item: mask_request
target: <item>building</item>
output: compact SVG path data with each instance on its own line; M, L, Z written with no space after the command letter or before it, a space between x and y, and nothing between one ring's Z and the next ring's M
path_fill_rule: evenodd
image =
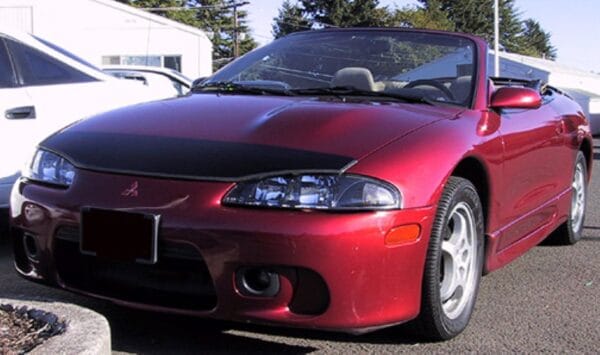
M594 135L600 134L600 75L569 67L553 61L511 53L500 52L500 75L506 77L513 77L529 79L538 79L562 90L567 93L576 101L580 104L584 112L591 122L592 130ZM493 65L493 59L489 69L492 73Z
M119 64L160 66L175 69L192 78L211 75L212 71L212 44L207 34L196 28L179 23L151 13L110 0L0 0L0 23L4 26L8 26L29 32L75 53L95 65Z

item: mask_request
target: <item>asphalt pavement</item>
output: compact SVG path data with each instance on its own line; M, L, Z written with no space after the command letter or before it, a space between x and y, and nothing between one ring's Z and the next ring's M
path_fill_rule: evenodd
M389 328L361 336L233 323L137 311L28 282L18 277L14 271L8 245L0 243L0 297L27 300L55 300L74 303L95 310L107 318L111 326L113 351L117 353L285 353L402 353L463 353L467 352L488 353L529 353L534 352L598 354L600 350L600 140L595 140L594 168L583 239L573 247L538 246L509 265L484 277L473 318L465 332L453 340L439 343L420 343L402 327Z

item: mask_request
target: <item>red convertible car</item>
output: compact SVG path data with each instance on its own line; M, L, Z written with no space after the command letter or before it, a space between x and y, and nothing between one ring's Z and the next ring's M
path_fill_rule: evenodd
M489 77L487 43L474 36L443 32L391 29L337 29L305 32L291 35L251 52L196 86L186 97L134 106L95 116L61 130L40 143L28 169L12 189L11 220L16 269L24 278L132 307L165 312L358 333L413 320L425 337L448 340L465 329L475 305L481 275L502 267L551 235L557 243L572 244L581 238L592 159L592 144L588 121L574 101L560 91L536 81Z

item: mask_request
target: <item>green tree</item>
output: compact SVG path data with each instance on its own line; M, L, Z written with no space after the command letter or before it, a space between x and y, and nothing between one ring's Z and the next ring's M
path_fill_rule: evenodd
M432 5L426 7L410 6L406 6L400 9L396 9L392 21L393 26L402 27L418 28L451 31L455 30L455 25L448 17L447 13L441 9L440 4L433 4L435 0L431 0L428 2Z
M552 46L550 41L551 35L542 29L541 25L535 19L528 19L523 22L523 31L521 37L521 45L523 53L527 55L545 58L552 60L556 60L556 48Z
M213 51L214 62L213 66L215 70L226 64L233 59L234 55L235 24L232 5L240 2L236 0L195 0L193 1L188 1L188 5L198 8L196 18L200 25L199 27L212 35ZM238 22L237 26L240 51L240 56L255 48L257 44L250 34L250 30L247 24L247 12L238 7L237 16Z
M180 8L175 10L152 11L156 14L204 30L211 38L213 45L213 69L217 69L230 61L233 57L234 51L235 25L232 5L239 2L235 0L116 0L123 3L140 8ZM240 55L245 53L255 48L257 44L250 34L247 22L247 12L238 7L237 16L238 20L237 29L239 41Z
M309 29L312 27L312 23L307 19L302 7L297 4L292 4L290 0L285 0L278 12L278 16L273 19L272 32L274 38L279 38L288 34L295 32Z
M493 0L447 0L443 1L435 0L418 0L428 9L436 8L445 12L450 20L455 24L455 29L461 32L473 34L483 37L489 42L493 41L494 31L494 17ZM501 43L508 51L517 51L519 48L518 38L521 32L521 25L520 14L514 4L514 0L499 0L501 23L500 21Z
M521 20L521 14L515 6L515 0L499 0L500 30L500 43L507 51L521 54L541 56L545 52L548 58L556 56L556 52L550 41L550 36L542 30L541 26L530 23ZM439 10L445 12L448 18L455 26L455 30L466 33L474 34L484 38L491 43L494 38L494 0L418 0L426 10ZM537 45L533 46L534 42L529 42L526 37L533 33L539 36Z
M387 7L379 7L379 0L300 0L305 14L310 19L318 26L351 27L375 27L388 25L390 21L390 13Z

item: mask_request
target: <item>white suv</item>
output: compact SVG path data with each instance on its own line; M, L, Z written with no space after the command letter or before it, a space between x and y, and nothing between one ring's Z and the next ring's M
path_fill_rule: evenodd
M7 30L0 30L0 209L7 207L11 186L18 177L25 161L29 159L35 146L44 138L55 131L75 121L100 112L128 105L161 98L157 93L134 81L120 80L108 75L76 56L53 44L29 34Z

